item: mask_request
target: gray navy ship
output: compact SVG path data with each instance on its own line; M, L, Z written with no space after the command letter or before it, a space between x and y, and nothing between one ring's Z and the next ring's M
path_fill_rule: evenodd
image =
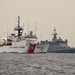
M68 46L68 43L67 38L64 42L61 38L62 37L57 38L57 34L58 35L55 28L54 29L54 34L52 34L53 36L52 41L47 41L48 45L49 43L48 53L75 53L75 48L70 48L72 47Z

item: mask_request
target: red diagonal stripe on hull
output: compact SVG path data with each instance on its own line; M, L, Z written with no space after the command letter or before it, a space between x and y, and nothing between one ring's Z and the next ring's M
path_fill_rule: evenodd
M28 51L30 53L34 53L34 51L36 44L30 44L30 47Z

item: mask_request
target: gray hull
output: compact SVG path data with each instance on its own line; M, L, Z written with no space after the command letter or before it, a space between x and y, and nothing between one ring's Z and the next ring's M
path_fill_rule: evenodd
M70 49L59 50L53 50L53 51L49 49L48 52L49 53L75 53L75 48L72 48Z
M67 47L63 48L61 46L57 45L50 45L47 52L50 53L75 53L75 48L71 48L69 47L65 48Z

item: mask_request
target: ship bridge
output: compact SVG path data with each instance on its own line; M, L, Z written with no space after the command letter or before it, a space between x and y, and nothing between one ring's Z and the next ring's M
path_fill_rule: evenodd
M33 35L33 31L29 31L31 32L29 34L25 36L25 39L27 43L37 43L37 39L39 39L35 36L37 35Z

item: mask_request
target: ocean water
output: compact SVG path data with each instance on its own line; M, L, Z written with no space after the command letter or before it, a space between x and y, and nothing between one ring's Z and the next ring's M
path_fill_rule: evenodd
M40 54L24 54L10 53L0 53L0 75L75 75L75 54L58 53L54 53Z

